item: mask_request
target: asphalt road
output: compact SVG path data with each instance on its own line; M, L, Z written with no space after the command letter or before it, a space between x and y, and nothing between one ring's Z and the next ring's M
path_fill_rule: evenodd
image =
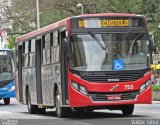
M98 110L93 111L95 112L79 114L75 113L70 114L67 118L57 118L54 109L50 110L46 110L48 111L46 113L42 115L38 114L30 114L28 113L26 105L19 104L16 100L17 99L12 99L10 105L4 105L2 100L0 100L0 125L50 125L159 125L160 123L160 104L144 105L137 105L135 106L135 110L132 116L126 117L122 116L121 111Z

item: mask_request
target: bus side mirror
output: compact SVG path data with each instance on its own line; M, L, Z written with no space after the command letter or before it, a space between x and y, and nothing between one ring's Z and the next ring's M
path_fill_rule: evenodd
M157 51L156 50L156 46L154 42L150 36L149 37L149 41L151 52Z
M150 41L150 46L151 52L155 52L156 50L156 46L153 41Z
M67 60L70 59L70 43L68 39L66 38L63 39L63 44L64 54Z

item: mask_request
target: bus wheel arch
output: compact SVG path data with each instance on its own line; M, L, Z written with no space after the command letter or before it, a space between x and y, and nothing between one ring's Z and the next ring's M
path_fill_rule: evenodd
M69 108L63 107L62 108L61 102L62 104L61 99L61 97L59 89L57 84L55 84L54 89L54 102L56 110L56 113L57 117L61 118L66 117L66 116L68 109Z

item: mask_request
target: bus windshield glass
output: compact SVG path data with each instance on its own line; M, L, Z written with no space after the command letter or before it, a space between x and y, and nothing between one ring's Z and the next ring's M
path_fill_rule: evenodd
M149 50L148 51L148 46L147 33L135 33L131 32L123 33L94 33L90 32L87 34L76 34L72 35L71 44L72 50L71 69L82 71L110 71L114 70L113 66L115 60L122 60L123 62L123 70L134 70L143 69L147 68L147 57Z
M3 57L5 58L0 58L0 81L13 80L14 79L13 74L13 59L11 58L7 58Z

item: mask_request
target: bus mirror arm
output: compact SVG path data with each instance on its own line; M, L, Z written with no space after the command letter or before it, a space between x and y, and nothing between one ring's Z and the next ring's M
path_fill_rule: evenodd
M154 42L154 38L153 40L152 35L148 35L148 38L150 47L151 53L155 52L156 50L156 46Z
M70 43L68 39L66 38L64 38L63 41L63 47L65 56L68 61L70 58Z
M156 46L153 40L149 37L149 41L151 52L151 53L156 51Z

